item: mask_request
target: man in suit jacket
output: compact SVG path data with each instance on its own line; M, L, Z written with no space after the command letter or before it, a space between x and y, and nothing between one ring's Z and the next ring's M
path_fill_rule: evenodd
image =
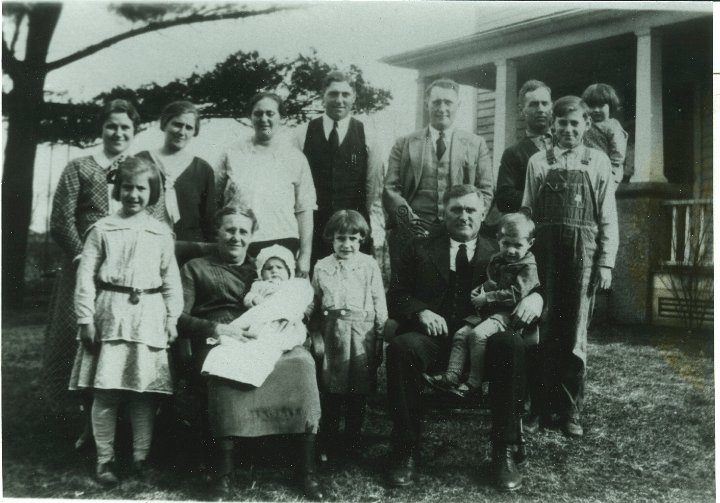
M389 241L392 266L397 266L397 260L410 237L427 235L440 228L444 214L443 193L452 186L459 184L469 184L478 188L482 194L485 209L489 209L493 198L493 176L490 156L484 138L455 128L454 123L459 105L459 85L450 79L440 79L431 83L426 92L426 103L430 121L428 127L398 139L390 153L383 197L383 202L387 215L388 229L392 229Z
M551 95L551 89L544 83L538 80L529 80L523 84L518 94L518 102L522 104L521 115L526 119L526 128L525 137L505 150L502 155L498 173L495 202L498 209L503 213L518 212L521 206L524 191L527 166L530 157L541 149L552 148L552 138L550 131L552 102Z
M333 248L322 239L325 226L333 213L339 210L348 209L356 210L366 218L371 228L371 236L377 237L382 235L383 219L381 197L384 172L383 161L377 141L363 123L350 115L356 98L356 91L349 75L334 70L325 77L322 94L325 114L298 128L297 145L304 153L308 160L316 189L318 209L315 213L313 247L311 263L331 253ZM373 253L373 239L368 239L360 249L366 253Z
M420 427L421 416L420 395L423 381L420 373L441 370L447 363L453 333L462 326L464 318L471 313L470 290L485 281L487 264L497 249L496 242L478 234L485 212L482 196L474 185L458 185L445 192L443 202L445 212L443 230L428 237L416 239L405 249L393 276L388 294L388 306L391 318L399 322L398 334L389 344L387 351L387 379L389 407L393 422L390 483L395 486L404 486L412 484L421 442ZM490 381L493 457L498 487L504 490L515 490L521 486L522 480L515 464L514 446L519 440L519 402L525 380L524 341L515 331L491 336L487 345L487 375ZM516 307L514 324L529 323L537 319L542 309L542 297L537 293L531 293Z

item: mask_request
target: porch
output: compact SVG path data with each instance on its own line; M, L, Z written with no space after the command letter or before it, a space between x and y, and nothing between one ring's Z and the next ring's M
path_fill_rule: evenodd
M667 323L668 304L665 299L660 310L658 300L670 298L655 283L669 280L658 273L667 269L673 233L667 202L712 198L712 93L711 78L712 10L630 10L588 7L573 9L555 6L526 10L511 7L479 19L476 35L386 58L385 62L418 70L418 128L427 123L422 103L424 87L437 77L446 76L475 89L475 132L484 137L492 153L495 176L503 150L524 135L525 124L518 116L518 88L531 77L545 82L552 88L553 99L569 94L580 95L586 86L597 81L611 84L621 96L623 108L616 117L630 134L626 171L630 183L621 184L616 194L622 238L610 296L599 301L599 315L621 323ZM680 266L674 273L684 275L688 267Z

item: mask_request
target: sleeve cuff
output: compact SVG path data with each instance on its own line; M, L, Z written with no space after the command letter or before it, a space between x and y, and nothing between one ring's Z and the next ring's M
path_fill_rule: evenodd
M91 316L88 316L84 317L80 317L78 318L76 323L79 325L88 325L92 323L93 321L93 317Z

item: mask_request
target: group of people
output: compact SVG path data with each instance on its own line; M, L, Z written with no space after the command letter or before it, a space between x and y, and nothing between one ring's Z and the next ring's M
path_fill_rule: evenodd
M127 156L140 118L130 102L114 99L101 113L102 151L70 162L60 180L53 204L50 230L67 257L53 294L45 364L48 404L68 387L80 395L87 424L77 447L94 440L97 450L96 480L105 485L118 484L114 444L119 405L125 402L133 432L133 471L139 476L146 472L159 396L173 394L179 378L189 385L204 449L214 457L216 488L225 495L231 490L235 439L291 434L298 442L298 475L304 495L317 501L327 496L316 475L316 436L324 453L342 444L346 454L360 447L367 397L377 391L377 370L386 349L388 407L393 423L388 479L392 486L412 485L421 449L421 391L428 385L475 402L483 400L483 381L488 383L495 482L500 490L520 489L522 417L526 432L559 425L570 436L580 437L588 323L596 290L609 288L618 241L615 190L627 136L608 112L619 105L612 87L596 83L580 97L567 96L552 103L549 86L531 80L519 90L528 136L504 152L495 185L488 148L482 138L455 128L460 86L450 79L435 80L425 92L429 126L396 141L386 165L372 134L351 113L356 95L351 79L341 72L330 72L321 91L325 114L299 128L293 142L281 139L282 99L273 93L259 92L247 105L255 134L225 150L215 168L188 153L187 145L200 132L200 112L185 100L167 105L159 119L165 142L158 149ZM386 290L372 251L381 203L387 223L392 278ZM493 205L505 215L493 226L483 222ZM539 341L533 328L543 313Z

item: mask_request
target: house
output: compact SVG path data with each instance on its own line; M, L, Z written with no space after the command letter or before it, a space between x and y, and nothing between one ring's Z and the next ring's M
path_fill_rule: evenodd
M712 46L712 7L710 2L681 4L663 3L641 4L631 10L622 2L617 9L610 2L598 4L507 4L480 8L476 32L469 36L387 57L385 63L418 70L417 104L422 105L424 88L434 79L447 76L476 90L477 133L483 136L492 152L495 171L504 148L515 142L526 128L517 115L517 91L524 81L533 78L548 82L555 98L569 94L580 95L586 86L595 82L609 83L618 91L624 103L619 119L634 136L634 173L629 183L621 184L616 195L619 210L621 242L611 294L600 302L602 315L621 323L673 323L682 317L682 306L692 303L710 323L712 318L712 296L682 300L670 286L667 278L709 275L712 289L712 93L711 70ZM424 106L418 106L417 127L426 124ZM698 250L704 254L697 265ZM697 232L701 226L709 232Z

